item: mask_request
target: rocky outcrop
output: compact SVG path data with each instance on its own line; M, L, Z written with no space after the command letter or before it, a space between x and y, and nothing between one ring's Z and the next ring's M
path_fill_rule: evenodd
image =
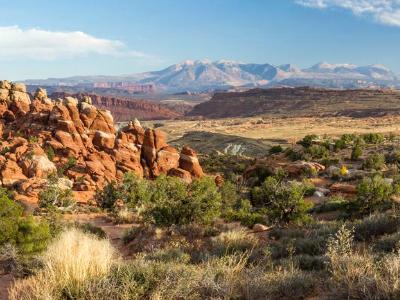
M155 129L144 129L136 119L120 130L116 130L111 112L94 107L89 96L78 99L71 97L53 100L49 99L45 90L39 88L32 98L26 91L23 85L0 81L0 131L1 135L0 154L0 179L2 185L15 188L21 199L36 201L39 189L44 186L49 175L56 172L60 173L70 181L77 199L89 199L88 195L113 180L121 180L125 172L131 171L141 177L154 178L162 174L177 176L188 182L194 178L204 176L195 152L188 147L184 147L181 153L167 144L165 132Z
M101 109L106 109L111 111L116 122L128 121L135 117L144 120L159 120L174 119L183 116L187 109L183 113L179 107L174 108L170 108L165 105L150 101L133 99L112 97L110 96L104 96L93 94L88 94L80 93L71 95L61 92L51 94L52 98L64 98L68 96L71 96L81 101L90 96L93 105Z

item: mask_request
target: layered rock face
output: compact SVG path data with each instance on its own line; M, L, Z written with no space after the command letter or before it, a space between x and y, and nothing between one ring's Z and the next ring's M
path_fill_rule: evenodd
M1 137L0 154L0 179L3 186L15 188L21 200L37 201L39 191L46 183L47 176L57 171L62 173L69 180L63 184L71 185L78 201L90 199L96 189L101 188L108 182L122 179L125 172L131 171L142 177L153 178L163 174L178 176L187 181L203 176L203 172L198 162L196 153L186 146L181 153L167 144L165 132L155 129L144 129L137 120L130 122L129 125L117 131L114 126L113 117L109 111L96 108L89 97L84 97L79 100L72 97L54 100L48 98L45 90L38 89L32 99L23 85L0 81L0 133Z
M97 95L93 94L88 94L92 100L92 104L101 109L106 109L111 111L116 122L122 122L131 120L134 117L144 120L163 120L179 118L183 116L184 112L172 109L158 103L144 100L128 99ZM81 100L88 95L81 93L71 95L59 92L51 94L52 98L63 98L70 96Z

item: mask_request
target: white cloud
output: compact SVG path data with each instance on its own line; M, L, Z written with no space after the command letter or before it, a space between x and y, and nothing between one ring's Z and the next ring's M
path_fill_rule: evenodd
M327 8L334 7L338 7L350 10L357 16L369 16L373 18L376 22L387 25L396 26L400 26L400 0L296 0L296 4L297 3L304 6L318 8L322 9Z
M80 31L63 32L59 31L50 31L32 28L24 30L17 26L0 27L0 59L16 59L25 58L41 60L52 60L62 58L70 58L90 54L95 54L115 56L123 56L141 58L146 58L150 56L140 52L129 50L123 42L117 40L113 40L98 38Z

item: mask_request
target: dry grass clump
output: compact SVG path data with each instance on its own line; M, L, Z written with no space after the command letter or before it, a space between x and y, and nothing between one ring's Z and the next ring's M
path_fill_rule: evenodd
M88 281L105 276L110 271L111 267L115 261L115 252L113 248L107 240L101 240L93 235L86 234L74 228L62 233L48 248L42 257L43 268L34 276L16 283L10 292L10 299L20 300L41 299L61 299L66 298L75 299L81 297L82 288Z
M212 239L212 244L213 252L222 255L231 253L240 252L250 251L255 248L256 248L259 242L258 238L243 229L237 230L232 230L224 232L217 236Z
M356 299L400 299L400 253L395 253L384 256L381 258L376 257L368 251L364 253L358 253L354 251L353 242L354 235L352 230L347 229L343 226L333 238L329 241L327 255L329 259L329 270L331 275L332 287L336 296L340 295L345 298Z

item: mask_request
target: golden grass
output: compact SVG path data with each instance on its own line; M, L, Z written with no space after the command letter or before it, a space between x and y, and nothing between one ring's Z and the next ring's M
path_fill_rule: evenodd
M101 240L93 235L88 235L74 228L62 233L59 238L52 243L42 257L43 264L43 268L34 276L16 283L10 291L10 300L53 299L58 299L62 298L61 291L65 296L74 298L78 296L83 285L90 280L100 278L109 272L115 260L115 251L108 240Z

